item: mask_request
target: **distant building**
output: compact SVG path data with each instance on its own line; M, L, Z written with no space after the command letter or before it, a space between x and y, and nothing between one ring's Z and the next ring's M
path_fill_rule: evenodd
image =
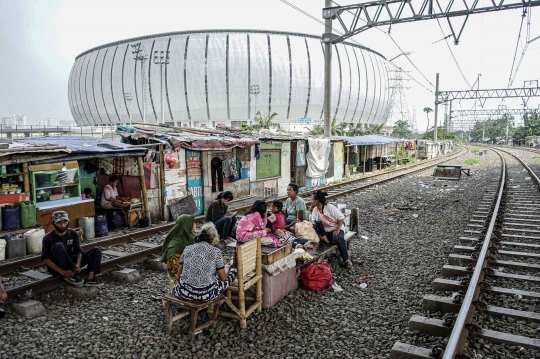
M64 127L77 126L77 125L74 120L68 120L52 118L46 118L48 119L39 120L37 125L40 127L46 127L44 128L51 127Z
M383 126L381 130L382 135L391 136L395 128L395 126Z
M19 127L26 126L26 116L24 115L18 115L12 114L11 117L13 124Z

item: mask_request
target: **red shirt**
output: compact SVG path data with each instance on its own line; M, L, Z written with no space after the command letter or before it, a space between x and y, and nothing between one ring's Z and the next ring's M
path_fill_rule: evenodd
M278 229L283 230L284 230L285 226L285 218L283 213L274 213L276 219L272 224L272 231L274 231Z

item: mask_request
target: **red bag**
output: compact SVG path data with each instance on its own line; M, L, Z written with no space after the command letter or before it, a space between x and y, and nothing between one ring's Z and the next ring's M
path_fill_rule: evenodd
M332 276L330 266L327 262L320 263L312 262L302 268L300 275L301 279L301 285L303 289L307 289L315 291L319 291L326 288L330 287L332 284Z

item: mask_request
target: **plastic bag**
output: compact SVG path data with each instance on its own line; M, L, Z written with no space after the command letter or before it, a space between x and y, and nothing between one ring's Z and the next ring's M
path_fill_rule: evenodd
M325 262L321 263L311 262L302 268L300 275L301 279L301 285L303 289L307 289L315 291L319 291L326 288L332 286L332 276L329 264Z
M305 221L297 223L296 222L295 229L295 235L299 238L307 240L313 243L317 243L319 242L319 238L313 227L312 223L306 220Z

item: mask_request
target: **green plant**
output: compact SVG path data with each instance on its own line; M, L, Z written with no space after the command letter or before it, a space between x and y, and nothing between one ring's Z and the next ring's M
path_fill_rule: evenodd
M278 130L282 130L282 129L279 123L272 122L277 115L276 111L272 113L267 116L263 117L260 111L258 111L256 115L254 120L254 124L251 126L256 130L264 129L277 128Z
M339 120L337 118L333 118L332 120L331 127L331 135L340 136L345 135L345 125L342 121L342 123L338 123ZM315 136L320 135L324 135L324 129L323 125L316 125L308 132L310 136L311 135Z
M384 170L388 171L392 171L396 169L396 167L397 166L393 165L388 167Z
M540 162L540 156L534 156L532 157L535 161Z
M471 148L471 152L474 153L478 153L481 149L480 147L474 146Z
M466 159L464 163L468 165L473 165L481 163L482 162L478 159L472 158Z

